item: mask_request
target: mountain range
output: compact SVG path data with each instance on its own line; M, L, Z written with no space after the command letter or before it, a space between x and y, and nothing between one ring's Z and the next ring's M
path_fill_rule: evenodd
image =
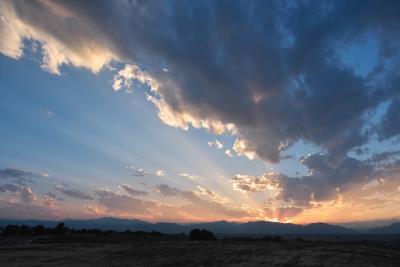
M94 219L67 219L60 221L38 220L0 220L0 228L10 224L34 226L39 225L43 225L46 227L54 227L60 222L64 222L67 227L77 229L95 229L121 231L156 231L169 234L182 233L187 233L196 228L209 230L217 234L242 234L255 235L259 234L270 235L286 235L290 234L297 235L343 235L362 234L356 230L341 226L324 223L314 223L306 225L262 221L258 221L243 223L239 223L223 221L200 223L183 224L160 222L154 223L133 219L122 219L110 217L105 217ZM373 228L363 232L363 234L400 234L400 221L387 226L377 228Z

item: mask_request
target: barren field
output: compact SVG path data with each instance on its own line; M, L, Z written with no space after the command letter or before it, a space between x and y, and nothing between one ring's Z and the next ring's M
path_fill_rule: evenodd
M161 239L133 240L108 237L109 238L73 238L56 239L52 238L35 240L23 239L0 240L0 266L7 266L400 266L400 251L397 246L373 245L316 241L306 241L302 242L292 241L275 242L271 241L235 241L231 240L209 241L187 241L182 238L173 240Z

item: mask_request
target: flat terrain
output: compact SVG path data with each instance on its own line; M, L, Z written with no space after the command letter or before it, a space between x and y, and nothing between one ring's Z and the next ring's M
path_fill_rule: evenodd
M215 241L188 241L183 238L140 238L75 236L71 237L34 239L22 238L3 238L0 242L0 266L365 266L400 266L400 248L396 245L386 244L377 244L371 245L360 243L316 241L284 241L280 242L268 241L223 240Z

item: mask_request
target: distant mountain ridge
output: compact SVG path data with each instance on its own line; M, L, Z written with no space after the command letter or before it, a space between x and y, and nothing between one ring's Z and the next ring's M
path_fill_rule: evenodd
M342 235L361 234L358 231L341 226L324 223L314 223L306 225L300 225L288 223L283 223L262 221L258 221L243 223L239 223L223 221L200 223L182 224L162 222L155 223L151 223L144 221L132 219L122 219L110 217L104 217L95 219L67 219L59 221L41 220L0 220L0 227L11 224L34 226L41 224L47 227L53 227L62 221L67 227L77 229L95 229L121 231L157 231L170 234L179 233L186 233L195 228L207 229L217 234L245 234L284 235L288 234L299 235ZM374 228L367 232L370 234L400 234L400 222L387 226L378 228Z
M371 229L370 233L375 234L400 234L400 222L396 222L386 226L375 228Z

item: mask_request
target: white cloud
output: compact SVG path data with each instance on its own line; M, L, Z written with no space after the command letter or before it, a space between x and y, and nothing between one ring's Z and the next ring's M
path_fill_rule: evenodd
M203 187L201 186L197 186L198 191L196 191L193 193L200 195L204 195L210 198L213 201L222 204L230 202L230 199L226 197L222 196L216 192L208 188Z
M281 175L275 172L268 172L259 177L255 176L237 174L232 180L233 184L233 189L238 191L247 192L258 192L263 191L268 189L271 190L276 190L280 181Z
M112 87L114 91L117 91L124 87L129 90L132 89L132 84L134 80L147 85L154 91L157 91L159 86L158 82L148 73L141 70L138 66L130 64L126 64L122 70L121 68L115 76L114 75Z
M43 69L55 74L60 74L60 66L65 64L74 66L87 68L96 74L103 66L118 58L103 44L108 43L104 40L93 41L94 35L88 37L87 33L96 32L89 24L82 20L77 19L63 6L51 1L43 0L37 5L28 5L24 8L19 8L22 3L4 0L0 2L0 32L2 37L0 40L0 52L10 57L17 59L23 56L24 40L33 40L39 43L42 50L43 57L41 65ZM59 32L63 32L67 34L60 37ZM54 25L50 25L49 21L53 21Z
M163 170L159 170L155 172L155 175L159 177L165 176L165 171Z
M248 159L252 160L254 159L256 155L255 151L256 147L252 147L243 139L236 139L235 143L234 144L233 149L239 156L242 155L246 156Z
M201 178L200 176L187 173L179 173L179 176L187 178L191 180L197 180Z
M213 141L209 141L208 144L210 147L215 147L219 149L222 149L224 147L223 144L216 139Z
M126 168L132 171L132 176L141 177L147 176L149 174L146 170L142 168L138 168L134 166L127 166Z
M225 153L225 155L229 157L233 157L233 154L232 154L230 149L226 149L224 153Z

